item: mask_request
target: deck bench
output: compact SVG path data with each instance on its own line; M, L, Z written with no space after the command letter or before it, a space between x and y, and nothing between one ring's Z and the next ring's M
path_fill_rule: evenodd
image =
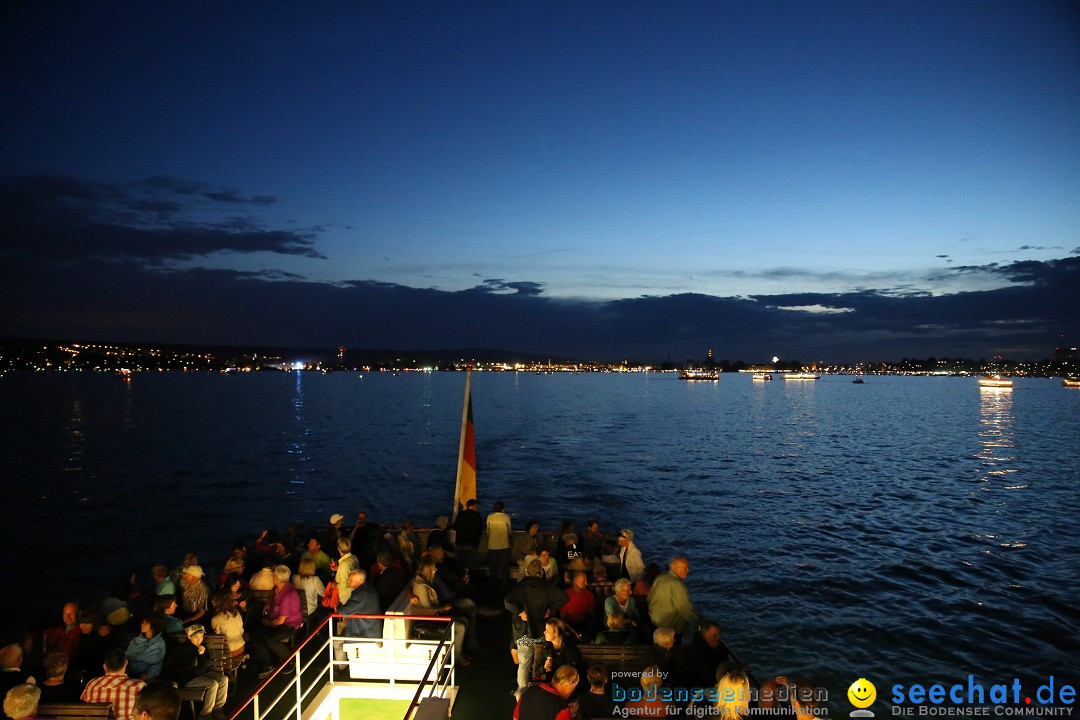
M228 645L227 637L222 634L205 634L203 644L209 654L209 668L224 675L235 685L237 680L237 672L246 662L250 658L247 653L232 658Z
M605 664L609 674L616 671L621 672L639 672L646 667L650 657L652 645L641 644L631 645L602 645L584 644L578 646L586 665L599 662Z
M112 702L87 703L79 701L67 703L42 703L38 706L37 715L44 717L49 717L64 720L70 719L85 720L92 718L103 720L116 720L113 708Z

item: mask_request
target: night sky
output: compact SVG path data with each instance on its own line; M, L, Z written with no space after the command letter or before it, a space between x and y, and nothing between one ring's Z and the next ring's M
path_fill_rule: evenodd
M1045 358L1057 344L1080 342L1080 6L1073 2L681 2L656 2L64 3L36 0L5 2L0 13L0 336L127 341L401 349L494 348L589 359L717 357L734 359L875 360L939 356Z

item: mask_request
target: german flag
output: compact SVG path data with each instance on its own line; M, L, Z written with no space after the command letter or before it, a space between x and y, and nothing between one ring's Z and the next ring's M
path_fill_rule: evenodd
M467 373L457 473L454 513L455 518L460 510L464 509L467 501L476 497L476 482L477 478L476 467L475 443L471 394L471 370Z

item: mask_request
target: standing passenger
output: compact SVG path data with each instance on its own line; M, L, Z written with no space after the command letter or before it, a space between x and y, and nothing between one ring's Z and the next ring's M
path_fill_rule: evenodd
M456 532L457 558L466 570L472 571L476 564L476 555L484 528L484 521L477 510L477 499L469 499L466 503L465 509L459 513L454 523L454 528Z
M486 518L486 526L488 537L488 552L487 557L494 598L496 602L504 596L510 585L509 573L510 555L511 522L509 516L504 512L505 506L504 502L496 501L493 507L493 512Z

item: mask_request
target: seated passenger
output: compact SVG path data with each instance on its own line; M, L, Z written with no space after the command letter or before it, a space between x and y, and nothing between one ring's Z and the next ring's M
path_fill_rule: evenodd
M396 539L397 553L405 573L410 573L417 567L419 545L417 537L414 531L415 525L413 520L407 517L403 520L401 528ZM432 542L432 534L436 531L432 531L428 537L429 547ZM437 535L435 544L442 544ZM445 516L441 518L445 524Z
M654 666L645 669L641 675L642 697L634 701L628 701L624 707L624 712L631 716L655 718L662 718L674 715L679 711L660 698L660 687L664 684L660 669Z
M542 573L542 577L550 582L555 582L559 576L558 566L555 560L547 549L543 549L537 554L529 554L524 557L519 567L519 577L525 577L525 570L532 561L538 560L540 564Z
M4 693L12 687L34 681L30 674L22 670L24 655L22 648L17 644L13 643L0 649L0 693ZM56 652L63 652L58 650Z
M409 612L421 615L445 615L451 613L452 607L449 603L442 603L434 586L436 571L435 564L430 555L426 554L420 560L417 574L411 586L410 593L410 599L411 607ZM466 666L471 664L470 659L462 651L466 633L465 623L458 617L454 621L454 645L457 662Z
M180 708L180 694L171 684L157 683L146 687L139 694L136 699L134 709L134 720L178 720Z
M433 547L440 547L447 553L455 551L452 541L451 543L448 528L448 518L445 516L438 516L435 521L435 527L428 533L426 541L425 549L430 551ZM419 546L414 540L414 545L418 548Z
M759 714L767 716L786 717L790 718L793 713L797 720L813 720L817 716L814 711L815 705L813 691L806 687L801 690L785 676L778 676L774 679L768 679L762 682L758 697Z
M749 715L750 685L746 673L731 661L722 665L717 669L716 700L713 706L725 720L738 720Z
M539 532L539 523L535 520L529 520L526 526L526 532L524 536L515 536L514 556L517 560L518 564L527 566L527 564L522 562L523 558L530 555L538 556L543 544L543 539Z
M148 681L158 677L166 651L166 643L162 633L165 627L163 616L152 614L142 619L140 626L140 634L134 637L128 645L125 654L128 661L128 673L133 677Z
M215 634L225 635L230 656L237 657L243 654L245 649L244 626L244 618L237 609L228 589L223 589L215 593L213 601L214 614L211 620L211 626Z
M607 617L607 628L597 634L593 644L602 645L624 645L637 644L637 635L635 631L627 627L627 620L620 612L616 611Z
M153 614L160 615L164 628L165 635L172 635L184 632L184 626L180 619L175 617L178 606L175 596L167 595L161 595L156 598L153 610Z
M112 648L105 654L104 667L105 675L89 680L81 695L81 701L88 703L112 702L116 720L133 720L135 698L145 686L144 680L129 678L126 672L127 660L122 649Z
M203 569L196 564L185 568L182 577L183 599L182 603L183 615L183 621L185 625L199 621L206 615L209 609L209 589L203 580Z
M209 654L202 644L206 632L201 624L193 624L186 628L187 641L179 643L168 649L163 663L161 677L183 687L206 689L205 700L200 713L201 720L214 716L215 720L220 720L223 716L220 712L226 701L228 690L228 681L225 676L209 669Z
M637 627L641 619L635 599L631 596L631 582L625 578L620 578L614 584L614 593L606 598L604 604L604 613L606 618L617 612L621 613L626 619L626 624L631 627Z
M302 597L305 618L310 617L320 606L321 599L325 592L325 587L321 579L316 575L317 567L316 561L309 556L304 558L300 561L297 574L293 576L292 582Z
M603 533L599 530L599 524L598 520L593 519L588 521L585 532L580 537L580 544L583 551L590 557L599 560L603 553L604 542L605 538Z
M533 676L536 681L550 684L557 670L564 665L569 665L573 667L580 673L584 672L584 661L572 633L562 621L557 618L549 618L545 621L544 634L545 643L534 653L534 665Z
M375 590L379 600L380 613L385 611L393 602L405 587L407 580L405 573L400 564L393 561L390 552L382 549L377 555L377 559L368 576Z
M251 655L261 667L260 676L264 676L272 672L273 667L270 663L270 655L276 656L277 665L289 657L291 650L287 644L304 623L299 595L290 581L292 573L287 566L279 565L273 569L275 594L269 606L267 616L263 619L261 637L253 641L249 650ZM286 675L293 671L294 667L290 663L283 671Z
M654 562L650 562L645 567L644 575L634 584L632 594L637 597L646 598L651 590L653 582L662 572L660 565Z
M614 593L614 584L607 579L607 569L605 565L601 563L595 563L592 569L592 581L588 586L594 593L599 601L604 600Z
M654 666L659 668L665 678L672 678L677 662L674 652L675 634L672 628L658 628L653 631L652 644L647 653L645 662L646 666Z
M151 574L155 584L154 595L158 596L163 595L176 595L176 588L169 574L167 566L163 564L157 564L151 567Z
M12 720L36 720L38 705L40 701L41 691L36 684L23 683L14 686L7 690L3 700L3 711Z
M575 716L570 708L570 698L578 684L580 675L573 666L564 666L555 673L551 684L543 683L527 687L520 696L513 715L514 720L525 720L529 718L541 718L555 720L570 720Z
M618 707L608 694L606 688L608 680L607 667L602 663L594 663L588 667L586 675L589 683L589 691L580 695L579 700L580 717L585 718L613 717Z
M351 591L349 600L338 608L337 612L342 615L375 614L381 613L377 594L372 586L366 582L367 576L364 570L355 570L350 573L348 580ZM345 635L350 637L373 638L381 638L383 633L383 621L375 619L352 618L345 621Z
M274 568L277 564L274 558L270 556L265 556L260 568L249 580L248 586L251 591L257 591L261 592L274 590Z
M731 659L721 640L720 628L714 623L706 620L683 651L681 667L682 681L689 687L709 687L715 683L717 667Z
M227 559L224 565L223 570L219 575L217 587L222 587L230 584L230 576L235 575L241 579L243 588L248 585L243 579L243 575L245 568L245 560L239 557L234 556Z
M313 535L308 539L307 549L300 557L301 565L305 559L310 559L314 562L315 568L315 573L323 577L328 576L331 571L331 558L322 549L321 542L317 535Z
M572 627L577 633L592 636L594 621L596 614L596 597L587 587L587 578L584 572L573 572L571 585L566 591L569 599L559 612L560 617Z
M43 662L45 674L45 680L39 685L42 692L40 702L45 703L62 703L79 702L82 688L74 681L66 681L65 676L68 666L68 658L63 652L55 651L46 655Z

